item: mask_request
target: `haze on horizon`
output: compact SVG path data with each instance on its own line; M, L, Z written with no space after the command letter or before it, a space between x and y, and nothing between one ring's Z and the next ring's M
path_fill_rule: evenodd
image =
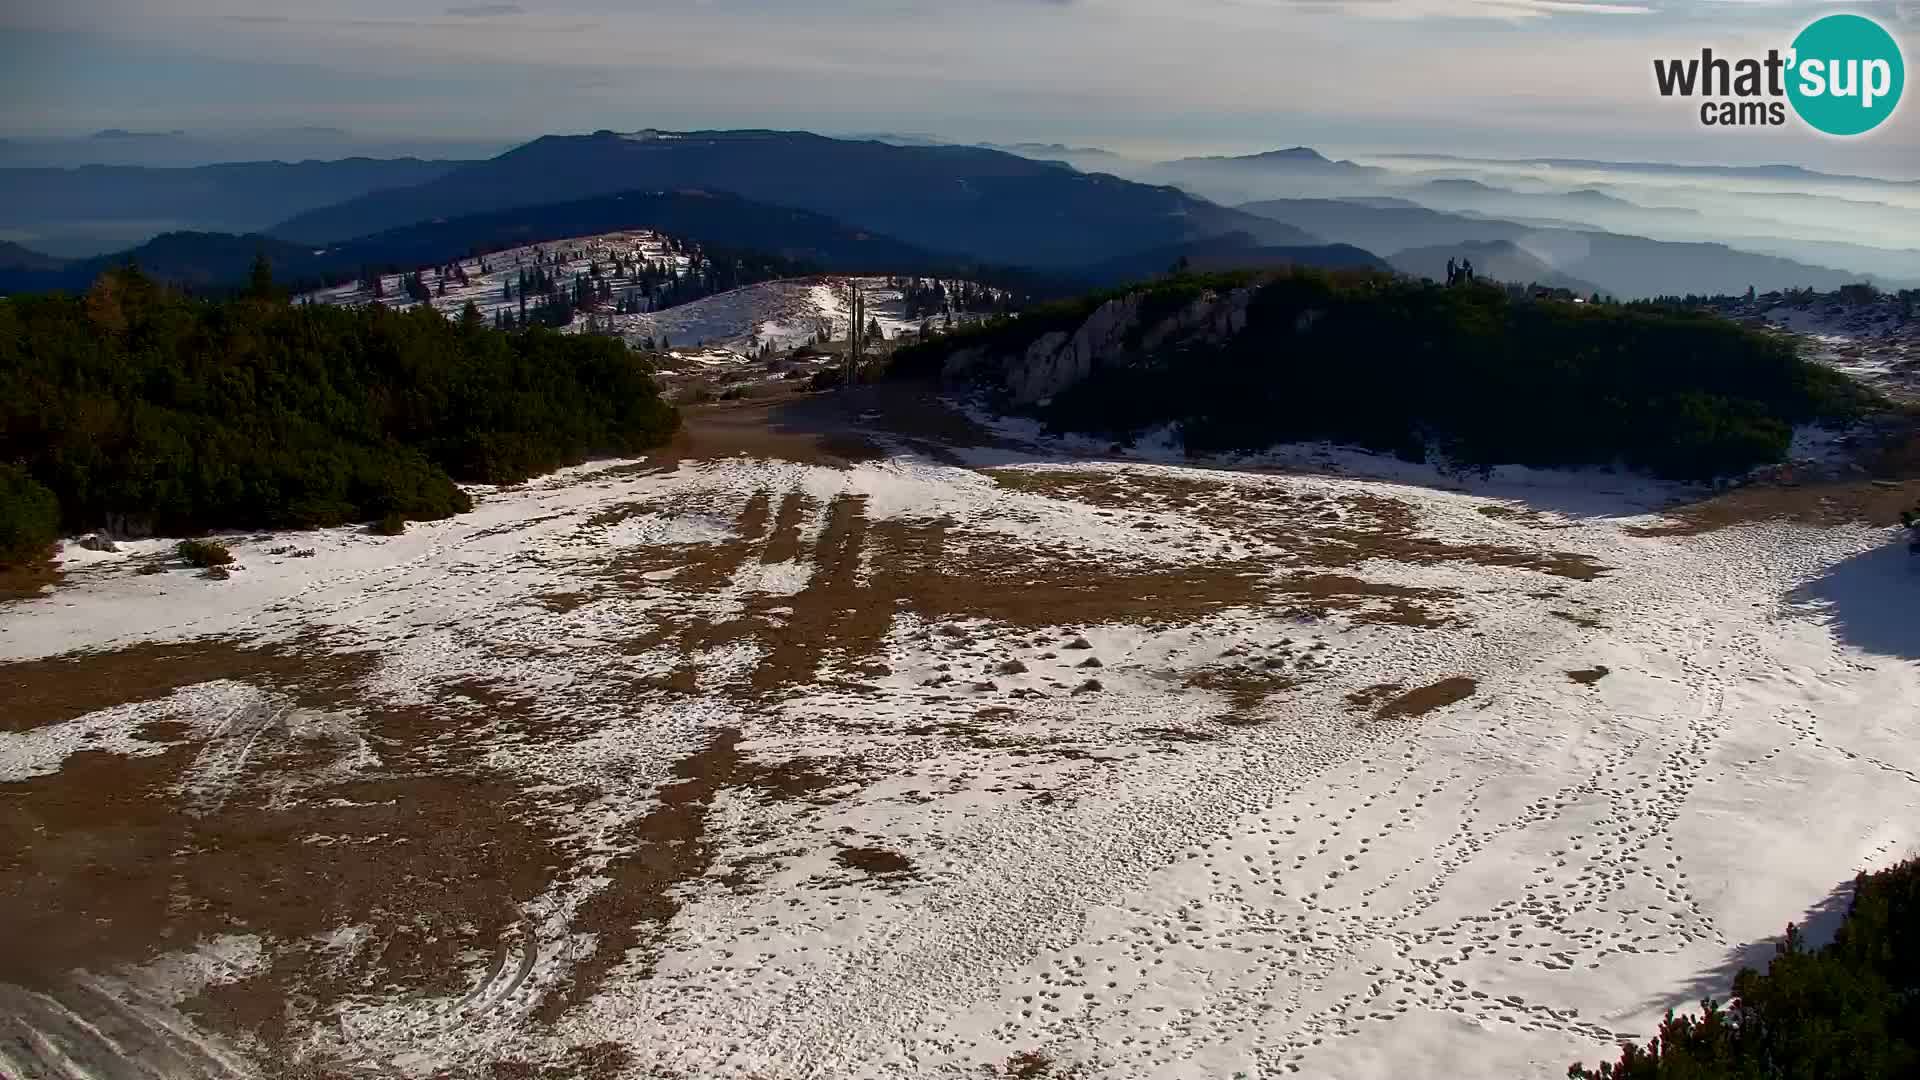
M281 0L76 0L60 6L0 4L0 135L57 135L116 129L243 133L314 125L349 130L365 140L506 144L552 131L771 127L824 132L922 132L955 141L1044 141L1094 145L1144 157L1250 152L1303 143L1337 154L1401 151L1499 156L1559 156L1706 164L1792 164L1827 172L1920 179L1920 109L1908 103L1876 133L1852 140L1825 138L1803 128L1703 130L1686 102L1660 99L1652 88L1651 58L1779 47L1831 4L1756 0L1210 0L980 0L968 6L908 0L649 0L617 5L604 0L343 0L323 8ZM1851 5L1910 41L1920 19L1914 0ZM339 138L315 134L317 157Z

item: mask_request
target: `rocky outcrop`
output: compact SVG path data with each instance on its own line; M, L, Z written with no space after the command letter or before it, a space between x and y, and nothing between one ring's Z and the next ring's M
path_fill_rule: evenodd
M1053 330L1040 335L1019 352L1000 353L978 346L957 350L946 359L943 371L948 378L983 378L998 383L1014 406L1042 403L1087 378L1100 367L1123 365L1166 348L1188 344L1221 344L1246 328L1248 306L1255 290L1248 286L1222 293L1206 292L1170 314L1142 316L1148 293L1134 293L1102 303L1074 330Z

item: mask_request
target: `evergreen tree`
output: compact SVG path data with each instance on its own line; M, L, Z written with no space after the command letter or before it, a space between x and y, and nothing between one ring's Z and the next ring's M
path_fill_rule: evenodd
M477 307L469 306L455 325L429 309L395 314L374 301L360 308L260 303L247 296L212 304L165 290L133 271L114 271L85 296L16 296L0 299L0 549L0 560L32 556L56 527L91 528L111 513L145 516L160 530L320 526L383 517L432 518L462 511L468 502L453 481L510 482L600 453L622 453L659 443L673 428L672 410L659 401L643 366L620 343L565 334L490 334ZM46 422L45 417L92 417L87 426Z
M271 263L262 249L256 253L250 269L249 282L245 295L250 299L261 301L268 301L274 299L276 292L273 280Z

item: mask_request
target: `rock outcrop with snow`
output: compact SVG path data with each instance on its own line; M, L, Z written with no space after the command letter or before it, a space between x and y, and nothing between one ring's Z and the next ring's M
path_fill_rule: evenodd
M1156 314L1144 309L1145 293L1137 292L1102 303L1075 330L1046 332L1019 351L1000 351L989 345L959 349L948 357L942 371L948 379L983 379L998 383L1016 406L1043 402L1081 382L1101 367L1121 365L1171 345L1224 343L1245 329L1253 287L1246 286L1230 290L1205 292L1171 314Z

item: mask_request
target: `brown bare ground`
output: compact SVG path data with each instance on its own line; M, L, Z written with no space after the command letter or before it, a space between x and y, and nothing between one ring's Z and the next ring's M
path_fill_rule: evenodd
M794 491L786 494L781 501L774 523L774 531L762 555L762 563L769 564L787 562L798 557L800 546L800 526L804 517L814 504L803 492Z
M30 599L43 595L63 582L64 576L50 560L44 559L21 565L0 568L0 607L14 601Z
M613 968L625 962L632 950L649 950L644 970L648 970L664 929L681 907L684 887L707 876L717 863L718 845L708 830L707 816L715 797L725 790L750 791L775 801L804 800L850 779L858 762L824 759L792 761L769 766L754 762L740 750L740 732L724 728L701 750L678 762L671 772L675 780L658 791L656 808L629 827L619 841L625 853L601 872L612 880L580 906L573 927L596 934L594 951L575 965L562 991L548 994L535 1016L548 1024L593 995Z
M891 850L874 846L844 847L836 854L836 862L849 869L858 871L872 878L890 881L896 881L918 877L917 868L910 858Z
M381 748L381 767L343 780L325 770L352 750L358 739L296 733L280 721L286 708L237 716L227 738L244 739L248 771L217 792L196 795L189 784L198 746L184 742L148 758L82 750L57 773L0 786L0 909L10 913L9 948L0 952L0 981L40 990L84 1012L91 1006L70 980L75 969L107 971L224 934L253 934L273 944L264 969L236 983L211 987L181 1005L211 1029L273 1048L289 1045L291 1032L330 1022L333 1001L373 984L401 985L417 992L454 994L468 988L467 955L493 952L518 922L517 909L545 888L556 868L555 836L525 804L518 788L479 765L476 727L498 723L513 700L469 686L435 707L358 708L355 730ZM228 660L274 685L291 706L326 710L354 700L364 660L349 656L332 663L228 647ZM201 675L216 646L157 665L154 647L65 660L136 701ZM368 944L346 960L312 944L322 935L355 924L373 928ZM68 696L38 704L40 721L99 704Z
M1078 1069L1061 1072L1059 1063L1047 1055L1037 1051L1025 1051L1010 1057L997 1071L997 1075L1013 1080L1069 1080L1079 1073Z
M608 1042L571 1048L560 1063L535 1064L522 1061L502 1061L489 1066L487 1080L613 1080L628 1073L634 1062L631 1052L621 1044Z
M1477 681L1467 677L1453 677L1400 695L1384 702L1374 712L1373 719L1377 721L1418 718L1436 710L1471 698L1477 691Z
M1269 698L1304 685L1304 678L1245 666L1223 666L1200 669L1185 680L1186 686L1223 693L1228 697L1234 719L1251 720Z
M741 616L719 622L706 617L690 602L681 614L664 605L654 630L626 644L632 654L670 646L688 657L715 646L746 639L757 640L767 650L743 689L756 697L815 682L823 660L856 674L872 670L897 613L912 613L931 623L956 618L981 618L1018 628L1118 621L1171 624L1224 608L1260 602L1277 594L1265 567L1251 560L1131 570L1121 565L1094 565L1065 553L1010 549L999 536L964 536L965 555L958 555L950 521L867 521L863 497L843 495L825 508L825 524L807 558L815 570L806 587L795 596L748 596ZM749 501L736 526L738 538L724 543L624 555L610 564L606 576L612 582L682 593L696 600L727 583L747 561L789 555L787 544L798 545L798 522L807 504L796 497L785 500L771 540L766 537L769 496L760 492ZM640 575L665 568L678 571L663 581L646 581Z
M1247 485L1208 477L1041 469L993 469L986 474L1008 489L1123 511L1162 510L1192 513L1271 543L1304 563L1332 569L1347 568L1375 559L1423 565L1454 562L1525 569L1574 580L1594 580L1608 570L1585 554L1556 551L1546 552L1488 544L1454 544L1417 535L1418 520L1412 509L1398 500L1371 494L1350 494L1337 497L1267 485Z
M1901 512L1920 504L1920 478L1891 481L1861 481L1793 486L1755 484L1664 512L1667 523L1628 529L1632 534L1647 537L1693 536L1740 525L1779 521L1822 527L1859 523L1877 526L1898 525Z
M536 596L536 601L545 609L557 614L568 614L584 606L592 601L592 597L582 592L554 592Z
M740 456L840 467L885 456L884 449L867 437L832 423L834 417L794 401L789 394L766 400L748 400L689 406L682 410L683 426L668 446L648 459L666 468L681 462Z
M1345 697L1348 703L1358 708L1371 709L1400 693L1404 688L1402 684L1394 683L1384 683L1371 686L1350 693Z
M1606 666L1596 666L1595 668L1582 670L1571 670L1566 672L1569 679L1576 684L1590 686L1595 684L1612 672Z
M1310 599L1312 603L1299 609L1304 614L1332 610L1351 612L1354 622L1432 628L1448 625L1449 620L1436 616L1425 603L1440 602L1458 595L1449 591L1402 586L1371 582L1343 575L1303 573L1292 575L1280 585L1283 594Z
M0 731L19 732L66 721L110 706L162 698L178 689L219 679L234 679L281 687L312 681L314 674L335 681L356 679L372 661L372 656L323 652L315 648L272 648L251 646L232 639L210 638L181 643L140 645L110 652L81 652L37 660L0 663Z
M1570 528L1568 524L1556 521L1535 508L1523 506L1495 505L1486 505L1478 508L1479 513L1493 519L1516 524L1529 528L1543 530L1558 530Z

